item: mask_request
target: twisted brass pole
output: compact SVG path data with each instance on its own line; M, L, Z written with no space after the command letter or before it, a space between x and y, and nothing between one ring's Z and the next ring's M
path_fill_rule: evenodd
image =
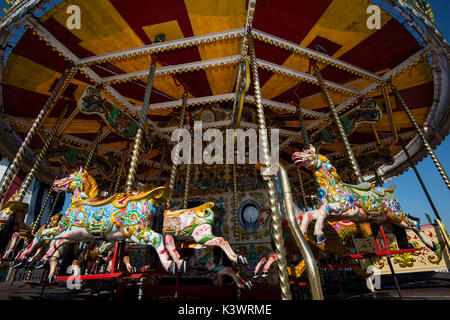
M162 172L166 155L166 145L164 144L162 149L162 153L160 162L160 166L158 171L157 182L157 187L159 187L161 183Z
M430 156L439 172L443 179L448 189L450 190L450 181L448 176L437 157L430 145L426 139L424 134L422 130L419 126L405 102L399 93L394 85L391 85L394 94L404 109L410 121L415 128L426 150Z
M237 177L236 158L232 165L233 183L233 214L235 219L234 223L234 227L235 241L236 242L235 249L236 254L240 254L240 234L239 229L238 208L238 198L237 181ZM237 298L241 300L241 290L238 286L237 289ZM234 151L234 146L233 149Z
M384 85L381 86L383 98L385 102L386 110L388 117L392 134L394 138L394 140L392 143L393 145L397 143L398 139L398 134L397 132L395 123L392 112L392 108L391 101L390 101L386 86Z
M311 61L313 66L314 71L317 78L323 94L325 97L331 113L335 123L338 128L339 133L344 144L345 149L348 156L354 173L359 184L363 182L363 178L359 167L352 149L349 142L341 121L339 116L336 110L327 87L326 86L320 70L315 62Z
M299 122L304 144L304 147L307 148L309 147L310 143L309 137L305 126L301 108L300 106L300 102L299 100L299 104L297 107L297 115ZM303 184L303 180L302 178L300 169L296 166L295 165L296 168L299 181L299 186L304 206L305 210L308 206L308 204L307 204L305 192Z
M22 201L24 198L28 190L30 185L36 174L40 165L58 130L60 126L64 116L68 109L67 104L62 111L56 122L54 126L44 141L44 145L38 155L31 170L30 171L21 186L17 200L18 201Z
M190 189L190 184L192 168L192 164L190 160L186 165L186 169L185 186L183 203L183 207L181 208L187 208ZM193 131L191 126L190 133L191 138L193 135ZM192 146L193 148L192 144L190 147L191 153L192 155Z
M168 199L166 203L166 208L169 209L170 207L173 190L175 185L177 165L179 156L180 147L178 143L175 146L172 154L174 155L175 159L173 159L172 164L168 190L169 192ZM179 129L183 128L185 119L186 108L187 104L187 99L188 95L186 91L183 93L182 100L179 122Z
M275 176L271 175L265 179L268 188L270 207L271 209L272 233L276 250L278 270L280 280L281 296L283 300L292 300L292 295L290 289L289 276L287 270L287 264L283 237L281 223L281 217L275 184ZM261 136L260 143L261 143L260 147L263 151L261 161L266 168L270 168L270 157L267 136L267 132L260 88L259 78L254 46L251 32L248 32L247 37L251 61L251 66L254 83L255 99L257 110L259 129L259 133Z
M55 198L51 209L49 213L49 216L45 224L45 226L48 226L50 222L56 208L56 205L58 201L61 194L62 193L57 193Z
M97 133L96 137L90 149L88 156L86 160L85 166L85 170L89 170L88 169L90 166L93 159L95 153L98 147L98 145L102 136L102 129L100 128Z
M408 152L405 146L402 145L402 148L419 182L422 188L433 211L434 212L437 219L442 220L427 189L416 167L412 161Z
M186 166L185 188L184 192L183 205L182 209L183 208L187 208L190 189L190 184L192 167L191 163L188 163Z
M51 185L47 195L47 196L42 205L39 213L32 225L31 229L31 233L33 236L36 232L39 226L39 223L42 217L44 212L53 192L52 187ZM56 180L59 176L63 169L59 168L56 175L55 176L54 180Z
M77 69L75 68L71 68L63 74L38 116L35 120L23 142L20 148L6 174L3 182L0 188L0 202L2 202L5 195L11 183L15 173L19 166L22 161L26 151L30 144L32 139L43 122L48 113L52 111L57 102L75 74Z
M127 162L127 156L128 152L126 151L122 157L121 162L116 182L114 186L113 193L113 194L117 194L119 190L120 183L122 179L125 172L125 166Z
M310 144L310 140L308 135L307 130L305 126L302 111L300 105L300 103L297 108L297 115L300 125L302 136L304 143L305 148L308 148Z
M156 65L153 58L152 60L149 73L148 80L145 92L144 97L143 105L140 116L139 126L138 130L136 134L130 166L128 173L126 184L126 192L131 192L133 185L135 181L136 173L139 157L141 149L142 140L147 119L147 115L149 107L149 104L152 87L153 82L156 69Z

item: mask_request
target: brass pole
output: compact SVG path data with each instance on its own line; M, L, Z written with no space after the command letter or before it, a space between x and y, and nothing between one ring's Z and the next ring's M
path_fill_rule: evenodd
M305 191L303 185L303 181L300 170L297 165L296 167L295 165L297 173L299 182L299 187L303 204L303 208L306 209L308 206L305 194Z
M97 133L96 137L90 149L88 156L86 160L85 166L85 170L89 170L88 169L90 166L94 156L98 147L98 145L102 136L102 129L100 128Z
M64 73L54 89L38 116L35 120L23 142L20 148L6 174L3 182L0 188L0 201L2 201L7 191L16 171L23 159L26 150L29 146L32 139L43 122L48 113L52 111L57 102L75 74L78 68L71 68Z
M307 130L305 126L302 111L300 106L300 102L299 105L297 107L297 115L300 125L300 127L305 148L308 148L310 144L310 141Z
M392 107L387 90L386 85L381 86L383 98L385 102L386 110L388 117L392 134L394 136L394 140L392 143L393 145L397 143L398 139L398 134L397 132L395 123L392 112Z
M190 184L192 167L192 163L190 162L186 164L186 169L185 186L184 193L183 204L182 208L187 208L190 189ZM192 127L190 131L192 137L193 130L192 132ZM192 151L192 144L191 147L191 153Z
M24 198L28 190L30 185L36 174L42 161L56 134L60 126L64 116L68 109L67 104L62 111L54 126L44 141L44 145L38 155L36 159L32 168L24 181L21 186L18 197L15 201L22 201Z
M237 177L236 158L234 162L233 160L232 168L233 178L233 206L234 224L235 246L235 250L236 254L240 254L240 233L239 229L238 208L238 196L237 181ZM237 297L239 301L241 298L241 290L238 286L237 289ZM234 147L233 145L233 149L234 151Z
M402 148L410 164L410 165L414 172L420 184L435 215L437 219L441 220L441 218L427 189L416 167L412 161L408 152L405 146L402 145Z
M45 224L45 226L48 226L50 222L56 208L56 205L61 194L62 193L57 193L55 198L51 209L49 213L49 216Z
M415 128L419 136L422 141L425 148L430 156L448 188L450 191L450 181L445 171L433 150L426 139L424 134L422 130L419 126L405 102L399 93L394 85L392 85L392 90L398 100L404 109L410 121Z
M147 116L152 88L154 78L156 69L156 55L152 55L152 61L150 67L147 84L144 96L143 106L141 111L138 130L136 134L130 166L128 173L126 184L126 192L131 193L133 185L135 181L138 162L141 149L142 140L147 120ZM154 43L163 41L163 35L157 35Z
M162 153L160 163L160 165L157 178L157 187L159 187L161 183L162 172L166 155L166 145L164 144L162 149Z
M310 140L305 126L302 111L300 105L300 100L299 103L297 107L297 116L299 121L305 149L306 148L308 148L310 144ZM305 210L308 206L306 199L306 196L303 184L303 180L302 178L300 169L296 166L297 173L299 181L299 186Z
M42 217L48 203L50 199L53 192L52 187L51 185L50 188L46 198L44 201L44 202L41 207L41 209L33 224L31 228L31 233L33 236L36 232L39 226L39 223ZM56 180L59 176L62 171L62 169L60 168L55 176L54 180Z
M121 158L121 163L118 174L116 182L113 190L113 194L117 194L117 193L119 190L120 183L122 179L125 172L125 166L127 162L127 157L128 151L125 151L125 152Z
M320 70L314 61L311 61L312 65L320 86L322 90L322 92L325 97L330 110L332 116L337 127L345 148L347 154L350 160L351 165L354 173L359 184L363 182L363 178L359 167L352 149L349 142L341 121L339 116L336 110L327 87L326 86L324 81Z
M292 195L290 187L288 175L286 170L280 163L279 167L280 177L284 198L284 204L289 223L289 226L291 230L298 248L299 248L306 264L309 278L311 292L313 300L324 300L320 275L318 266L313 254L303 234L298 227L294 211L293 210L294 206L293 205Z
M172 164L170 177L169 184L169 188L168 186L169 192L168 199L166 203L166 209L170 209L171 200L175 183L176 177L177 165L176 163L178 159L179 155L180 148L178 142L175 146L174 151L173 150L175 159L174 160ZM179 122L179 129L183 128L185 119L186 108L187 104L187 99L188 95L186 90L183 94L182 99Z
M287 270L287 264L283 237L281 223L281 215L279 211L279 206L276 188L275 185L275 176L263 177L265 178L268 189L271 212L271 224L274 243L276 248L278 271L280 280L281 294L281 298L284 300L292 300L292 295L290 289L289 276ZM256 61L255 51L251 32L249 31L247 35L247 38L251 61L251 66L254 83L255 99L257 109L259 133L261 138L260 140L262 151L262 159L260 160L266 168L270 168L270 158L267 135L267 130L266 126L259 81L258 68Z

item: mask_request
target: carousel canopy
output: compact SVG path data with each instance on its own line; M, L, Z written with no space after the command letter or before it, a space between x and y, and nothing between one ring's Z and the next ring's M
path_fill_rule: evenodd
M401 145L408 146L415 162L420 161L426 154L412 124L389 88L390 107L385 104L382 92L382 84L391 79L419 124L423 126L434 148L448 134L447 110L448 104L447 58L438 41L431 41L427 32L421 32L420 21L396 1L338 0L305 1L245 0L212 1L208 0L162 1L79 0L75 1L21 1L2 19L3 62L2 66L2 123L13 131L1 133L6 140L23 139L65 72L75 66L77 71L31 144L32 151L38 154L65 105L69 105L58 140L45 160L50 167L59 163L68 166L62 159L76 160L83 153L72 150L88 149L101 129L104 134L100 142L97 159L107 175L109 170L115 170L121 156L130 150L133 140L120 133L127 132L132 136L133 121L137 122L143 101L151 59L157 64L146 130L154 136L153 147L141 153L137 180L152 180L158 176L163 150L177 124L183 91L188 89L188 108L191 118L207 123L207 127L228 128L231 124L233 107L235 103L238 74L242 59L248 56L243 34L251 27L254 42L265 115L269 125L280 130L280 161L292 169L290 157L293 152L304 147L296 110L299 102L311 141L319 143L321 153L338 162L346 156L342 141L336 139L328 106L310 66L309 58L316 60L341 119L348 124L349 141L358 158L369 162L368 176L375 160L380 160L380 171L385 178L396 176L408 168ZM100 112L81 112L80 107L89 87L97 89L97 96L107 100L112 108L121 115L113 130L106 131L111 122ZM253 81L246 95L241 126L246 128L256 127ZM381 5L380 28L369 29L367 8L373 4ZM73 13L67 10L71 4L80 8L80 28L67 26ZM12 155L16 144L4 143L2 151ZM167 177L171 158L166 155L162 175ZM368 101L376 105L375 111L361 109L361 105ZM156 43L155 36L165 34L165 41ZM392 120L388 115L391 108Z

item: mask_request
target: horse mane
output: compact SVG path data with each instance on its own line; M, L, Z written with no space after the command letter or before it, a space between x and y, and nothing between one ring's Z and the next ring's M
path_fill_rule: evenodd
M91 199L97 198L96 197L98 193L98 187L96 182L94 178L86 171L84 171L83 174L85 181L82 186L82 191Z
M336 168L332 165L331 166L331 169L328 170L333 177L338 181L341 181L341 177L340 176L337 172ZM326 157L320 154L317 154L317 155L319 159L323 163L329 162L331 164L331 163L329 159Z

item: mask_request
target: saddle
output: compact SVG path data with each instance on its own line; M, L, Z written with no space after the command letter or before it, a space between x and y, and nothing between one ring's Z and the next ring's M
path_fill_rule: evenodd
M128 194L124 193L119 193L112 196L106 199L92 199L84 201L79 204L83 205L87 205L96 207L99 206L105 206L111 203L117 208L124 208L130 202L150 199L156 202L151 204L157 205L155 204L160 203L167 199L168 195L168 190L164 187L159 187L145 192L140 192Z
M343 185L349 188L355 190L368 192L366 191L372 191L374 192L381 197L386 193L393 193L396 186L394 185L388 188L378 187L380 186L375 187L370 183L365 182L357 185L348 184L343 182Z

